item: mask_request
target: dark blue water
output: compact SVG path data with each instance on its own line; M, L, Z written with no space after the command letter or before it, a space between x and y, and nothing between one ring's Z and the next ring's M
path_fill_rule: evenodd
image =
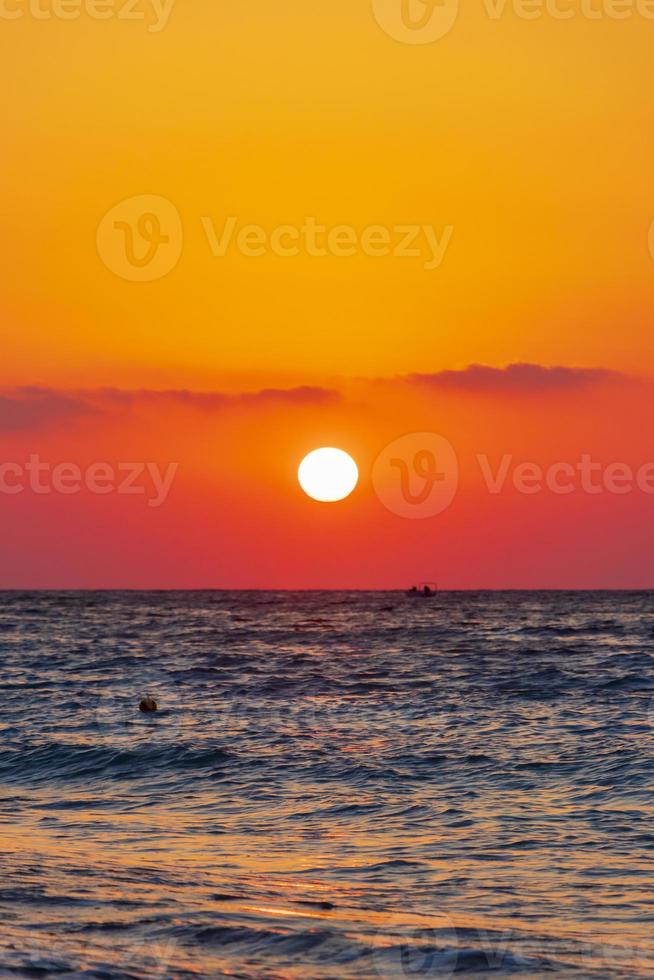
M654 820L652 755L654 714L654 595L647 593L444 593L429 601L394 593L172 593L0 594L0 976L329 978L336 977L527 976L654 977ZM138 703L148 693L160 703L155 715L140 714Z

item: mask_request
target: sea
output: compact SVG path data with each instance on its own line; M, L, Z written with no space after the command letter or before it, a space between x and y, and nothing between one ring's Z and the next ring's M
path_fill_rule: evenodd
M427 600L398 592L196 592L0 592L0 977L319 979L323 978L540 977L653 977L654 967L654 592L442 592ZM149 695L160 710L142 714L138 703Z

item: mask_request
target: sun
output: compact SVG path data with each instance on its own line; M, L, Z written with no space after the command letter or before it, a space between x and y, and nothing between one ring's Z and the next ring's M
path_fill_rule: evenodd
M343 450L329 447L315 449L303 459L298 469L298 481L304 492L314 500L322 502L336 502L347 498L357 486L359 475L357 466L353 458Z

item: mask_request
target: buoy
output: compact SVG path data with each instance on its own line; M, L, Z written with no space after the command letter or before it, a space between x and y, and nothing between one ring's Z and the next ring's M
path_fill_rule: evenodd
M154 712L158 710L158 706L156 701L149 696L141 700L139 707L140 711L145 713Z

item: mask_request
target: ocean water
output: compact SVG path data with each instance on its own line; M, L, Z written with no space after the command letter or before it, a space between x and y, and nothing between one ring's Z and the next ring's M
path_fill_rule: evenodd
M395 593L115 593L0 593L0 977L428 978L433 976L654 977L654 593L444 593L426 601ZM159 713L143 716L137 706L146 693L159 701Z

